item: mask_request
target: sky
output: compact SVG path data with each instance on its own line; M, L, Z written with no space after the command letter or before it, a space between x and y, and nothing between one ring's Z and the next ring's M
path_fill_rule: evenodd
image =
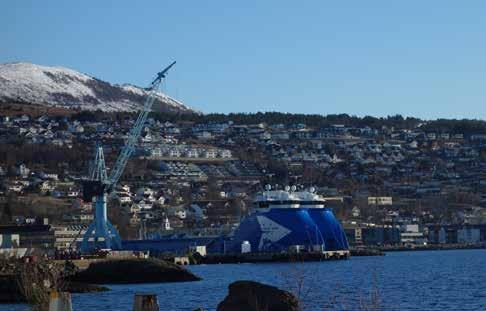
M42 65L68 67L113 83L129 83L146 87L157 72L174 60L178 62L169 74L164 90L167 94L204 113L275 111L312 114L346 113L361 116L383 116L399 114L427 119L444 118L471 118L486 119L486 1L410 0L288 1L284 0L266 1L161 1L31 1L0 1L0 62L26 61Z

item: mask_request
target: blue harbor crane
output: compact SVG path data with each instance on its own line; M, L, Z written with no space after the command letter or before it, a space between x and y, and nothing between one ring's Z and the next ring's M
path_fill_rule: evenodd
M165 78L169 70L176 62L174 61L157 75L146 90L149 92L144 104L143 109L139 112L138 116L118 157L113 168L108 177L102 146L97 144L96 149L94 164L87 180L83 181L83 200L92 202L94 214L94 221L90 224L83 237L81 248L82 253L89 253L96 249L121 249L121 239L117 230L108 219L107 214L107 200L108 194L115 190L116 185L122 174L130 157L134 151L139 138L147 118L154 102L156 93L162 82Z

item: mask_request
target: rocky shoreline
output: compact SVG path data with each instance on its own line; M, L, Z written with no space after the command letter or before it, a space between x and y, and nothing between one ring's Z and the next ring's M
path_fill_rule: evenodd
M0 304L5 303L27 303L27 300L23 293L19 283L17 275L9 274L11 275L0 275ZM87 293L109 291L110 289L104 286L97 285L93 284L74 282L66 282L61 286L60 290L72 293Z
M122 284L176 282L197 281L202 279L186 269L182 267L172 263L157 259L117 259L113 260L106 260L91 263L87 269L78 272L68 278L69 281L97 284Z
M21 271L27 267L32 271L64 271L60 274L42 274L40 280L49 279L51 284L55 284L53 288L46 285L41 286L42 290L48 293L52 289L74 293L87 293L109 291L110 289L99 284L161 283L166 282L181 282L202 280L200 278L184 268L159 259L114 259L91 262L87 268L83 270L76 267L72 262L56 263L46 260L42 260L38 262L4 261L0 263L0 303L28 303L29 299L25 296L22 283Z

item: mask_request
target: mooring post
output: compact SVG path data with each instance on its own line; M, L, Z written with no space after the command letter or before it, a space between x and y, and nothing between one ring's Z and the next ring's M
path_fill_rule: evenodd
M134 300L133 311L160 311L159 306L158 299L156 294L138 293L135 296Z
M54 290L53 289L50 293L49 307L49 311L72 311L71 293L67 292L58 292Z

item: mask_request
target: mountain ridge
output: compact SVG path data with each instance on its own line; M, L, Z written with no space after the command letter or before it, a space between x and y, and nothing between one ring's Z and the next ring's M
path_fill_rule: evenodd
M111 83L83 73L64 67L53 67L38 65L26 62L12 62L0 64L0 103L17 102L35 104L52 107L87 110L100 110L105 112L126 111L136 111L140 109L145 101L148 91L143 88L128 83L120 85ZM174 99L161 92L156 92L153 110L159 112L188 113L198 113L197 111Z

